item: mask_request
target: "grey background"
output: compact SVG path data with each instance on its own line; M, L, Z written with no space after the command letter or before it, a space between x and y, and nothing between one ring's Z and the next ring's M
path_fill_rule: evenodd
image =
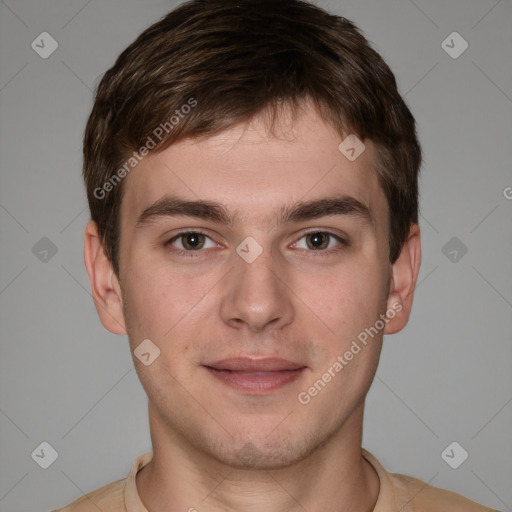
M403 332L386 338L382 359L368 399L363 443L389 471L410 474L436 486L448 488L501 511L512 510L512 314L512 199L512 139L512 4L510 0L379 0L324 0L316 3L355 21L392 66L406 100L417 119L425 156L421 182L423 261L411 322ZM126 339L106 332L97 320L83 263L83 229L89 217L80 176L82 131L92 103L92 91L102 74L137 34L178 3L161 0L5 0L0 2L0 222L1 238L0 299L1 345L0 370L0 511L46 511L65 504L106 483L126 476L135 457L150 448L146 398L134 370ZM440 453L455 440L470 454L458 470L447 466ZM58 452L58 459L45 471L36 464L30 454L44 440ZM48 59L42 59L30 46L42 31L48 31L60 46ZM470 44L456 60L449 56L440 44L455 30ZM46 236L58 249L41 260L47 241L37 242ZM442 249L453 236L460 239L452 246ZM469 251L460 259L462 243Z

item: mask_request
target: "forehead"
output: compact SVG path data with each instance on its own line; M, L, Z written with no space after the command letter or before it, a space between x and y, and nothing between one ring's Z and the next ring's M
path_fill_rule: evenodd
M353 197L377 213L388 208L375 169L376 154L374 145L366 139L364 147L352 136L342 144L348 134L342 135L320 118L313 108L307 106L294 118L284 111L270 134L266 117L259 116L244 124L239 124L216 135L177 142L158 154L151 154L142 159L126 178L121 212L123 218L132 223L145 208L169 194L189 200L211 200L222 204L241 221L250 221L254 215L271 223L283 206L295 202L337 195ZM361 151L360 155L353 160L354 153Z

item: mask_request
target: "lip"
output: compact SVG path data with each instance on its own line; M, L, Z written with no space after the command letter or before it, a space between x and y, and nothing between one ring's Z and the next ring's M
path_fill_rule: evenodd
M299 378L306 368L304 365L289 360L278 358L266 358L260 359L241 357L225 359L204 365L211 375L225 384L235 389L252 394L262 394L279 389Z
M296 370L304 367L305 365L281 358L262 358L240 357L228 358L206 364L205 366L218 370L227 370L237 372L274 372L288 370Z

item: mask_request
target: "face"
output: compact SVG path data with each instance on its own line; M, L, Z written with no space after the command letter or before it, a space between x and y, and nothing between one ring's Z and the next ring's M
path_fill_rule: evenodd
M180 440L181 444L228 464L243 467L276 467L302 459L331 437L340 434L361 410L378 363L383 333L398 320L384 319L387 311L400 309L392 304L392 269L388 257L388 207L375 170L375 148L369 140L360 157L351 162L338 148L343 139L308 106L294 123L283 117L275 135L269 135L261 117L208 138L178 142L157 155L148 156L126 177L121 213L120 266L119 282L123 317L133 353L144 340L152 340L145 351L159 356L147 366L134 356L137 373L148 396L155 430Z

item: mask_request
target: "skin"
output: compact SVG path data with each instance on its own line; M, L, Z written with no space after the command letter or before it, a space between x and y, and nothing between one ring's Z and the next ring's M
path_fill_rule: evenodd
M388 257L388 206L374 169L375 147L366 139L364 152L352 163L337 148L343 138L306 103L297 119L281 115L275 134L269 134L263 116L212 137L178 142L159 154L146 156L125 180L121 215L120 270L118 279L104 253L94 223L88 223L85 233L85 259L95 303L102 323L111 332L128 335L132 352L146 338L160 348L160 356L147 367L134 356L134 364L148 397L150 429L155 458L135 478L141 499L148 511L175 512L195 508L199 511L372 511L379 493L379 479L371 466L360 456L364 402L378 364L384 334L399 332L408 321L420 264L420 231L414 224L398 260L391 266ZM285 358L307 366L298 379L276 390L258 396L233 389L210 374L203 365L216 360L239 356ZM157 216L137 227L137 218L147 207L169 194L189 201L205 200L219 202L233 218L229 224L186 216ZM297 202L350 195L369 208L372 218L370 222L355 214L331 215L291 222L281 222L279 211ZM353 339L399 302L403 309L305 406L296 397L307 390L350 348ZM172 251L191 239L176 238L182 229L200 230L208 236L202 249L180 254ZM250 264L236 253L237 246L250 235L264 251ZM306 237L304 231L330 233L349 241L348 247L327 236L328 248L311 249L312 235Z

